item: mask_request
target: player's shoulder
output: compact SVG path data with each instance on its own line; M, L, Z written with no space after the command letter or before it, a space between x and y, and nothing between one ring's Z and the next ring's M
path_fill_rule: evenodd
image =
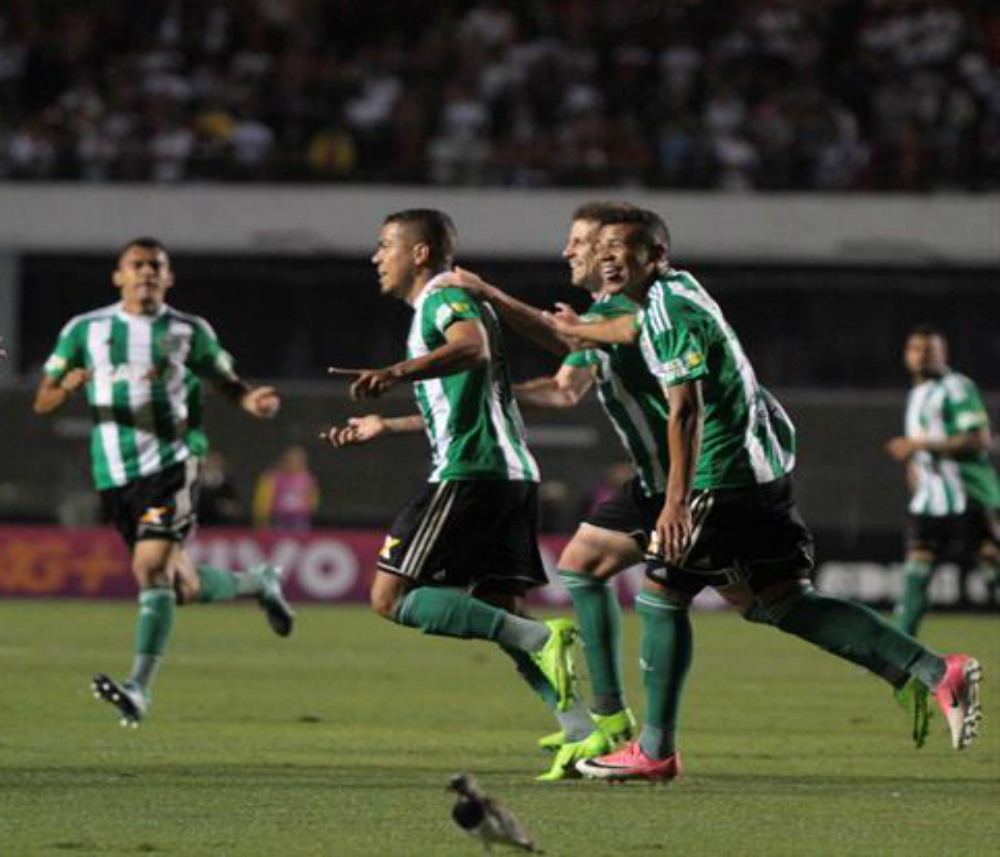
M974 381L966 375L950 369L941 379L941 383L944 387L948 394L953 399L963 399L978 393L978 388Z
M96 322L113 319L117 314L120 307L119 303L110 304L110 305L75 315L64 324L62 330L63 335L77 331L90 324Z
M170 305L165 305L163 313L164 319L170 323L188 327L196 331L207 333L214 336L214 331L212 325L203 317L192 313L181 311Z

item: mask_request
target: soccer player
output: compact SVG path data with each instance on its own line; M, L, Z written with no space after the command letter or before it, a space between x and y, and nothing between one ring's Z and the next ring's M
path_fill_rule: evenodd
M640 341L649 368L662 382L669 406L668 441L670 459L665 503L652 534L646 583L636 602L643 621L641 660L647 704L640 739L614 754L577 763L586 776L609 779L669 780L681 774L681 758L676 739L682 691L693 653L688 609L693 597L707 585L719 587L743 581L752 595L742 607L745 618L774 626L866 668L900 688L907 684L922 689L912 693L915 740L926 735L927 691L933 691L948 720L954 748L963 749L978 733L980 664L968 655L938 656L864 606L820 594L809 584L814 555L812 537L795 508L791 479L795 456L795 428L778 402L758 384L748 359L719 307L689 272L665 268L654 215L640 211L620 213L606 220L598 239L602 278L608 283L640 283L646 293L641 314L584 326L566 306L552 317L560 333L602 343Z
M389 215L384 221L372 261L377 269L381 293L406 302L414 312L407 342L407 360L380 370L330 370L356 376L350 388L354 399L373 398L402 383L413 383L419 415L389 418L374 414L355 418L322 434L335 448L361 444L397 433L425 431L432 449L429 481L397 516L381 549L371 591L374 612L396 623L434 635L495 641L512 657L525 679L556 713L566 729L588 716L575 698L571 650L576 631L568 620L536 621L522 616L524 592L547 582L537 543L537 467L526 443L521 418L509 384L502 333L495 313L462 289L442 285L454 259L456 238L453 222L445 213L417 208Z
M988 415L975 382L948 367L947 341L942 333L931 326L921 326L912 331L906 340L903 358L913 382L906 406L905 435L892 438L885 447L890 456L906 465L911 494L904 575L904 593L896 612L898 624L907 633L916 636L921 620L929 608L928 588L933 572L951 548L967 545L992 593L997 592L1000 564L1000 480L988 459L991 440Z
M464 284L496 308L503 320L534 341L564 358L556 374L513 385L520 402L544 408L575 407L593 388L635 468L636 477L584 520L558 559L558 574L571 596L592 684L591 723L583 723L577 732L562 732L540 739L541 747L556 751L551 770L539 779L554 780L578 776L576 762L605 754L634 737L636 722L625 702L621 666L622 615L618 599L610 583L616 574L643 561L647 538L663 505L667 459L666 441L667 405L657 380L650 374L637 345L613 345L574 351L553 330L540 310L525 304L467 271L460 271L449 281ZM574 212L563 256L569 266L571 285L593 294L593 302L583 319L589 321L635 315L640 309L633 295L613 287L604 289L596 266L595 239L605 215L632 207L622 203L594 201L581 206ZM668 241L665 225L661 241Z
M155 238L143 237L129 242L120 252L112 279L121 296L120 302L73 318L62 330L35 397L34 412L44 414L61 408L77 390L85 388L94 423L91 435L92 474L106 513L130 549L132 572L140 588L132 671L123 683L99 673L92 682L94 693L117 708L123 725L137 726L151 704L151 685L169 642L177 604L255 598L261 605L274 632L285 637L291 632L294 614L283 596L278 569L264 564L243 574L194 564L182 546L195 525L199 462L208 449L201 423L201 379L210 380L225 397L256 418L270 418L278 411L279 399L272 387L251 387L235 373L232 360L204 319L173 310L164 300L175 280L165 246Z

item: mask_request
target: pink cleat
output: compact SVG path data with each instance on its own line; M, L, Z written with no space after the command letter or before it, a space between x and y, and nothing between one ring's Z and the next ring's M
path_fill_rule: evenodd
M586 777L611 781L642 780L653 782L667 782L679 777L682 769L681 758L679 751L662 760L654 760L647 757L642 751L638 741L625 745L620 751L596 758L579 761L576 766L577 770Z
M965 749L978 735L982 717L979 685L982 678L982 668L977 660L965 654L945 655L946 673L934 692L950 729L953 747L957 750Z

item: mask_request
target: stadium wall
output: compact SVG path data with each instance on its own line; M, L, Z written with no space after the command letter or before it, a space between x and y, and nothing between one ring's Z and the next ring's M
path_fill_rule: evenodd
M236 253L370 253L376 228L386 213L411 206L442 208L455 216L464 253L497 257L549 257L564 234L570 212L583 201L596 198L624 198L664 214L674 233L674 243L690 259L912 264L996 264L1000 258L1000 195L896 195L651 193L632 188L605 188L582 191L445 189L431 186L356 187L348 185L317 188L278 186L156 185L104 186L0 183L0 248L19 250L110 250L137 231L156 234L177 250Z

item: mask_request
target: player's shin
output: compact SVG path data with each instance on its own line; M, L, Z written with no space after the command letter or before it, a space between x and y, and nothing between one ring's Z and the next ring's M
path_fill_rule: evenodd
M930 602L928 589L934 565L928 560L908 560L904 566L904 589L902 599L895 611L896 623L901 630L913 637L917 634L921 620L928 610Z
M176 596L172 588L151 587L142 589L139 596L140 611L136 627L133 669L127 681L147 694L167 645L172 628L176 606Z
M675 751L675 737L679 720L679 713L685 681L691 665L693 651L692 630L687 606L676 605L658 593L644 589L636 599L636 612L640 615L643 629L640 653L640 664L646 696L645 719L639 741L643 753L650 759L665 759Z
M618 712L624 707L621 661L622 613L616 594L607 581L596 579L589 575L567 570L559 570L558 575L571 596L578 628L591 681L593 695L592 706L595 713L603 715Z

